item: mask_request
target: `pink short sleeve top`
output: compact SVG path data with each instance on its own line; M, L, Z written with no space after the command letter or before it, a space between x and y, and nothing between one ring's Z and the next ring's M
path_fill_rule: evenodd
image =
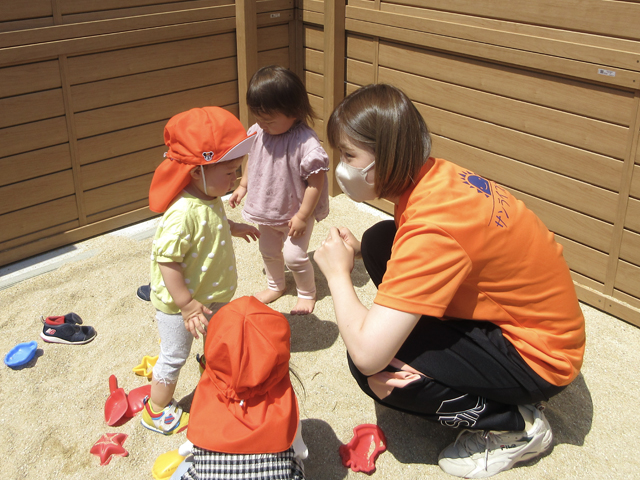
M248 221L265 225L285 225L297 212L302 202L307 184L306 180L310 175L321 172L325 175L324 186L314 212L316 222L326 218L329 212L328 180L326 176L329 169L329 159L313 129L302 123L298 123L285 133L280 135L268 135L256 124L249 129L248 134L256 133L256 139L249 153L247 195L242 216Z

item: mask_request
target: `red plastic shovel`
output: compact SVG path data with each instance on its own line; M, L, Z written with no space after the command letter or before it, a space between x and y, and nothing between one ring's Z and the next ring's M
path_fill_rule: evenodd
M105 420L108 425L112 426L119 422L126 413L128 408L128 402L126 393L122 388L118 388L117 378L113 374L109 378L110 395L107 399L105 405Z
M151 385L145 385L134 389L129 392L128 397L128 407L127 411L125 415L128 417L132 417L144 408L144 399L150 395L151 389Z

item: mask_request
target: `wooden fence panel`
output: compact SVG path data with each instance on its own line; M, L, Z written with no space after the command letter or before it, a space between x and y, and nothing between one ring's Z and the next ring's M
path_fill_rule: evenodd
M67 143L28 152L21 154L0 158L0 170L2 174L0 177L0 186L12 184L22 181L47 175L56 172L72 168L69 153L69 149ZM46 162L41 160L46 158Z
M571 30L640 40L640 32L637 27L640 23L640 5L632 2L597 0L538 0L534 1L522 0L511 0L505 3L471 0L449 0L444 4L437 0L394 0L394 3L459 13L476 17L497 19Z
M580 116L514 99L430 79L423 77L381 67L379 73L379 81L403 86L405 90L410 89L420 96L416 100L438 107L449 109L462 114L566 144L582 148L616 158L624 158L628 129L625 127Z
M640 3L588 1L590 8L602 15L603 23L589 15L569 15L585 2L546 0L503 4L496 10L495 3L482 0L457 0L445 3L428 0L371 1L351 0L346 11L346 66L347 94L361 85L376 82L391 83L403 89L421 111L433 135L433 154L450 160L506 186L540 216L562 245L581 299L640 325L640 258L640 174L632 180L630 174L640 170L639 166L632 167L640 133L640 33L631 19L640 18ZM375 205L390 212L391 204L376 200ZM311 11L317 10L315 1L302 1ZM318 17L310 13L305 18L310 22ZM622 20L619 16L624 9L629 18ZM307 54L307 63L313 65L313 56ZM536 14L544 5L545 15Z
M0 24L22 20L36 19L46 17L51 17L53 16L51 1L49 0L31 0L27 2L14 2L8 1L0 2Z
M3 2L0 6L0 106L5 115L0 120L0 169L0 265L149 217L146 195L153 170L161 160L163 126L171 115L195 106L220 105L242 118L250 118L243 100L248 80L255 67L275 63L291 68L303 78L319 119L313 127L323 141L326 118L343 95L367 83L386 82L399 86L412 98L433 132L435 153L507 186L543 219L561 242L581 299L640 325L640 29L640 2L596 0L516 0L499 4L486 0L381 0L296 0L265 0L244 4L240 23L235 16L235 1L222 0L33 0L26 2ZM372 203L389 211L391 203L381 200ZM53 182L64 186L54 193ZM338 157L332 151L332 168Z
M80 164L84 165L114 157L150 148L164 145L163 138L163 132L166 120L149 123L127 129L89 137L77 141L78 155L80 159Z
M78 225L77 218L76 200L74 196L66 197L16 211L11 212L0 216L0 241L3 247L8 240L18 239L29 234L45 231L49 234L53 232L63 232ZM38 234L29 238L32 239L38 239ZM16 242L11 242L10 246L16 245ZM22 242L19 240L18 245Z
M165 149L162 133L167 120L176 113L198 106L219 105L239 116L239 100L234 1L228 0L35 0L22 4L7 1L0 5L0 50L0 137L5 147L0 154L0 165L5 173L0 180L0 265L155 215L147 209L148 190L154 169L162 160ZM262 0L256 5L261 62L290 66L293 0ZM21 221L22 216L29 216L29 222ZM37 161L46 155L47 162Z

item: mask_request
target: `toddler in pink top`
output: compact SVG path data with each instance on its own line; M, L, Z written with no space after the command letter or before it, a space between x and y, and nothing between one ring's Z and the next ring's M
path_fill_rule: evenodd
M307 251L314 223L328 216L329 206L327 172L329 168L329 159L313 129L308 124L315 116L304 85L297 75L281 66L267 66L257 71L251 79L247 93L247 104L258 122L249 129L248 134L256 134L240 184L230 197L230 206L234 209L247 194L242 214L245 219L258 224L260 233L259 246L264 262L269 288L254 294L262 303L269 303L282 296L285 290L285 265L290 269L296 282L298 301L291 313L304 315L313 312L316 300L314 273Z

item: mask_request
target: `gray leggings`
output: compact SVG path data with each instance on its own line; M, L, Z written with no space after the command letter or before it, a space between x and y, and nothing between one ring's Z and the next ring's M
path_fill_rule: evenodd
M185 327L182 314L169 314L156 310L156 317L161 341L159 357L153 369L153 376L155 380L161 383L169 384L176 383L179 376L180 370L185 363L190 353L194 337ZM226 303L212 303L207 307L215 313ZM206 319L210 319L209 315Z

